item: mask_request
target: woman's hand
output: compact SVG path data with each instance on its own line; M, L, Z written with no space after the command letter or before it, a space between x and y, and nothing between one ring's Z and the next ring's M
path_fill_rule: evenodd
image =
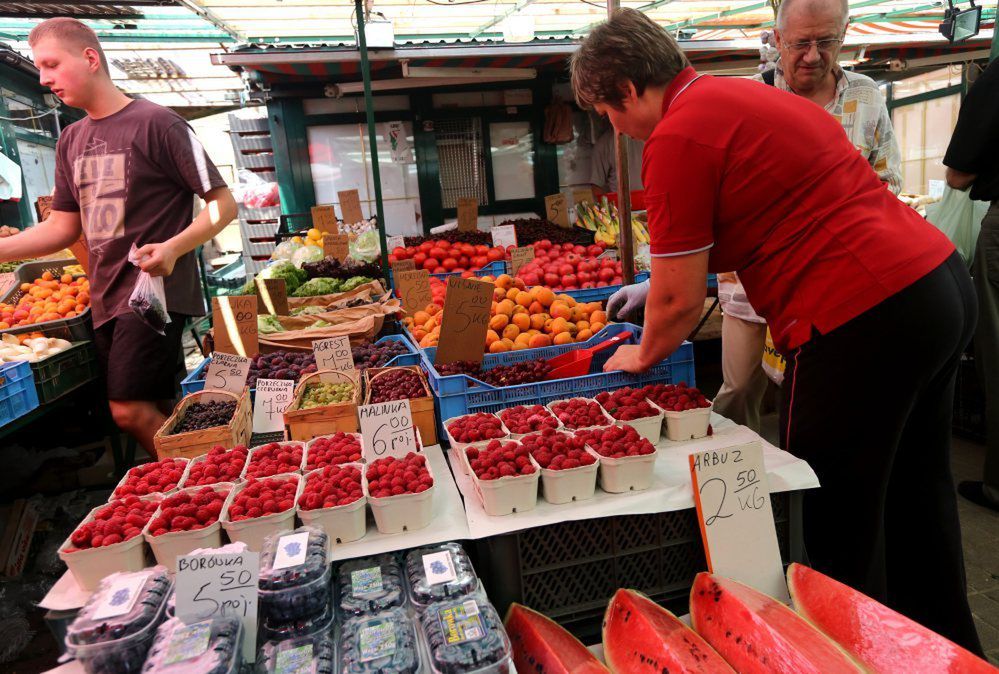
M623 345L617 348L617 349L604 366L603 370L606 372L620 370L631 373L640 373L646 371L649 367L642 364L641 355L641 345Z

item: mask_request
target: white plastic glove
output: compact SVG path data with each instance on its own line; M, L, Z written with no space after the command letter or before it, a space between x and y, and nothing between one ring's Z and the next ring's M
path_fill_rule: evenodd
M608 314L612 320L623 320L627 318L645 305L651 282L647 280L641 283L625 286L613 294L608 300L607 309Z

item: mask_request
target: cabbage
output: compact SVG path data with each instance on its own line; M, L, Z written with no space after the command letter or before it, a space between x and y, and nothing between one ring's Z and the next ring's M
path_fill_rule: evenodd
M261 334L272 334L286 331L284 327L275 315L266 314L268 315L257 315L258 332Z
M295 252L304 247L303 244L298 243L291 240L286 240L276 246L271 258L275 260L291 260Z
M264 279L283 279L286 283L286 290L289 294L293 292L305 281L306 277L305 272L296 267L293 263L287 260L281 260L270 265L260 272L259 276Z
M303 264L310 262L316 262L324 258L323 248L316 246L304 246L294 252L291 260L295 266L301 268Z
M296 308L291 310L291 314L294 316L305 315L309 315L323 313L326 311L326 308L321 306L307 306L305 307Z
M326 277L318 277L309 280L302 284L292 295L296 297L305 297L334 294L340 292L341 284L339 280Z
M349 244L349 253L350 257L357 261L370 262L374 261L378 256L380 252L380 242L378 232L372 229L361 234L353 241Z

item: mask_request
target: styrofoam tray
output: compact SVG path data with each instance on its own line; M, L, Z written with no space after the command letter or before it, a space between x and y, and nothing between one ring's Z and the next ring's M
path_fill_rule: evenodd
M328 554L332 552L333 545L351 542L361 539L366 533L366 507L368 500L368 491L364 463L341 463L339 467L356 467L361 474L362 497L351 504L311 510L298 509L298 517L304 524L322 529L328 536ZM310 477L324 471L325 467L312 470L305 474L299 496L303 493Z
M263 478L256 478L260 481L293 477L296 481L296 490L292 507L284 511L255 518L233 521L229 520L229 510L237 495L251 483L244 481L232 490L223 506L220 521L231 541L245 543L249 550L257 552L261 551L265 539L271 535L291 531L295 528L295 517L298 499L303 489L303 481L300 473L283 473Z
M434 485L423 492L415 494L408 494L379 498L375 498L369 494L368 501L375 519L376 525L379 532L385 534L392 534L418 530L428 527L432 521L433 509L433 495L437 486L437 478L434 474L428 460L425 465L431 477L434 481ZM367 485L366 472L364 478L364 484Z
M541 468L529 453L528 457L535 470L533 474L501 477L494 480L480 480L471 469L465 450L461 450L463 459L468 466L468 473L479 496L486 514L493 516L501 516L533 510L537 506L539 481L541 474Z
M155 492L146 496L150 496L156 494L160 494L164 497L175 493L184 488L184 484L188 476L190 467L191 459L179 457L174 458L185 462L183 473L177 485L172 489L166 492ZM109 497L108 502L116 498L115 493L120 486L124 485L132 471L141 466L135 466L127 471L112 491Z
M318 436L304 443L303 460L301 470L305 474L326 466L320 466L310 470L307 469L308 463L308 455L311 447L317 440L325 438L331 438L338 433L334 433L326 435ZM362 459L358 463L363 463L363 457L364 443L363 436L359 433L345 433L345 434L356 438L362 449ZM349 465L347 463L339 465Z
M668 439L672 441L682 441L706 437L710 422L710 418L713 407L713 402L710 407L678 412L666 410L664 414L666 422L666 434Z
M654 468L658 455L658 449L651 454L629 457L614 458L602 456L587 445L586 451L597 458L600 466L598 473L600 486L603 491L610 493L623 493L631 491L640 491L650 488L653 482Z
M306 443L301 441L286 440L276 443L282 446L297 446L302 448L303 452L302 459L296 472L300 474L303 472L305 464L305 447ZM250 448L241 478L245 480L250 479L247 475L249 466L251 464L255 451L271 443L265 443L264 445L260 445ZM255 479L267 479L259 477ZM275 477L273 476L265 476L268 477Z
M560 422L560 429L566 432L573 433L582 430L587 430L612 425L615 421L594 398L574 397L571 398L555 400L548 403L544 406L557 418L557 414L553 411L553 406L559 403L568 402L572 400L582 400L587 402L591 402L597 405L606 420L606 423L583 428L571 428L566 426Z
M528 435L539 432L540 431L534 431L527 433L516 433L512 432L502 419L501 415L505 412L513 408L508 408L496 414L500 417L500 421L504 423L504 427L508 430L511 439L519 441L520 440ZM556 430L564 430L568 431L546 405L542 405L546 413L557 422ZM534 405L521 404L513 407L528 407Z
M161 509L157 509L143 530L143 536L150 546L158 563L168 568L172 573L176 573L177 567L177 557L185 555L198 548L216 548L222 545L221 525L219 520L204 528L192 531L176 532L171 532L157 536L151 536L149 529L150 524L157 519ZM230 492L235 488L235 483L217 483L210 486L217 492L224 489ZM199 490L204 487L194 487L191 491ZM227 503L223 503L223 514Z

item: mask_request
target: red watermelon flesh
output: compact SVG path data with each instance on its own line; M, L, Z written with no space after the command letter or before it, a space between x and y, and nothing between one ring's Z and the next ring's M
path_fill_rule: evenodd
M693 626L728 662L731 666L742 674L853 674L864 671L831 640L784 604L756 590L735 581L702 572L695 579L691 592L690 607Z
M734 674L732 668L698 635L672 614L635 590L619 589L612 599L605 614L603 629L604 657L614 674Z
M891 674L902 672L908 674L996 674L999 670L970 652L858 591L806 566L791 563L787 572L787 578L795 609L841 646L872 672Z
M608 670L585 646L566 630L545 616L519 604L513 603L509 609L505 622L505 627L512 646L514 663L518 672L522 674L608 674Z

